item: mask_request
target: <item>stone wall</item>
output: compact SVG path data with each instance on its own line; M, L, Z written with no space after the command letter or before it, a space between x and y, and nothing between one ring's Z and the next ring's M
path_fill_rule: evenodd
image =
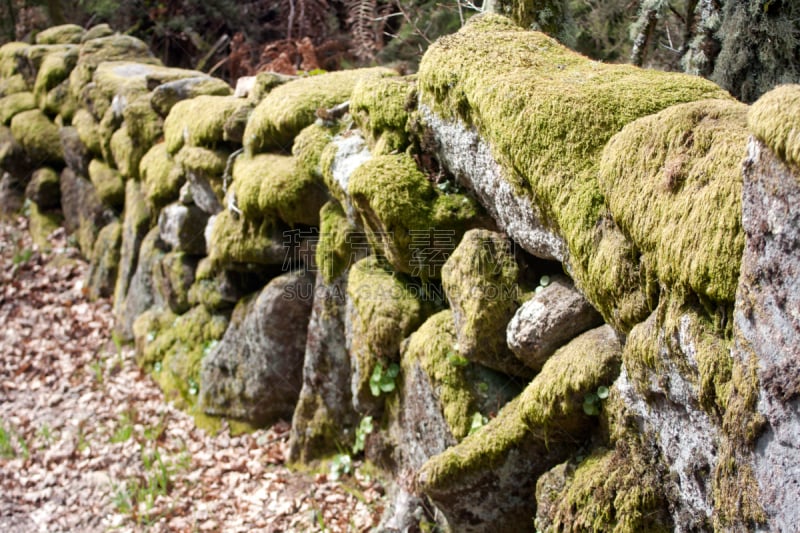
M119 337L135 342L138 362L200 425L214 429L223 418L240 430L292 419L291 460L307 463L344 451L365 455L396 481L382 528L401 531L420 523L456 531L585 530L789 530L796 522L800 464L797 459L800 323L797 202L800 197L800 86L778 87L749 109L703 78L595 63L498 15L485 15L430 47L414 77L379 67L296 77L265 73L230 86L200 72L164 67L138 39L114 33L106 26L52 28L36 44L10 43L0 47L0 199L6 213L22 207L38 242L62 223L92 265L86 286L92 296L113 298Z

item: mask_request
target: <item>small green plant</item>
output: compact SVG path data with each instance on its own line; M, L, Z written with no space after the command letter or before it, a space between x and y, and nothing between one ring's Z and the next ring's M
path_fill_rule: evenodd
M31 258L33 254L33 250L29 248L26 248L22 250L15 253L12 260L14 265L17 265L28 262Z
M188 385L187 390L190 396L196 396L199 392L199 385L194 379L190 377L188 380Z
M372 416L364 416L361 420L355 435L355 441L352 447L353 454L357 454L364 450L366 438L374 429Z
M536 287L535 292L537 294L541 292L551 283L551 279L549 275L542 275L539 281L539 285Z
M110 440L111 443L120 443L129 440L133 434L133 425L131 417L128 413L122 413L119 418L119 426L112 436Z
M104 371L103 367L104 365L103 361L94 361L89 364L89 367L93 374L95 380L97 384L102 385L104 380Z
M49 425L46 423L41 426L37 432L38 437L43 441L41 448L45 449L51 445L55 439L52 431Z
M349 454L340 454L335 456L330 465L330 478L335 481L339 479L344 474L349 475L352 471L352 459Z
M462 356L457 352L452 350L447 353L447 359L449 364L456 367L463 367L469 365L469 360Z
M479 412L475 412L472 417L471 423L468 435L471 435L476 432L482 427L488 423L488 418L484 416Z
M607 399L609 395L609 389L605 386L599 386L597 391L585 395L583 405L583 410L587 415L592 416L599 415L601 404L600 406L601 401Z
M400 368L396 363L391 363L386 370L380 362L374 368L370 378L370 389L373 396L378 397L382 393L388 393L394 391L396 387L395 380L399 374Z
M12 440L13 436L11 432L7 430L0 424L0 457L9 459L15 457L16 454L12 444Z

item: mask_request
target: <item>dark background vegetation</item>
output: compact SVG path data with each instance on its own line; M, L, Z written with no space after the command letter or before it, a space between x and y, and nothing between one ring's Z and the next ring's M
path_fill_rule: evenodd
M800 81L800 3L796 0L495 0L457 0L440 2L420 0L131 0L0 0L0 42L32 39L38 29L67 22L88 26L105 21L116 30L142 38L160 59L168 65L200 69L230 80L265 69L286 73L318 69L331 70L372 63L390 64L405 72L413 72L425 48L439 36L456 31L473 13L486 8L516 17L520 23L547 31L575 50L604 62L630 62L646 67L689 72L711 78L743 101L751 102L775 84Z

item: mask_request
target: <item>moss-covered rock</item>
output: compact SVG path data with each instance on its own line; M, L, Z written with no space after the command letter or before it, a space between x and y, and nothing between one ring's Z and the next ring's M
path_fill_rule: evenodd
M32 161L42 165L52 165L57 167L63 165L64 159L58 129L56 125L37 109L33 109L16 114L12 119L10 127L14 137L24 149Z
M153 109L151 105L152 96L150 92L137 97L128 103L124 108L122 113L129 135L134 143L144 149L156 143L163 134L163 120Z
M48 93L63 82L68 79L69 74L77 62L79 53L79 49L76 47L71 49L63 51L53 52L47 55L42 62L35 79L33 92L35 96L37 105L43 109L47 107L47 101ZM55 110L57 115L59 110ZM66 97L66 91L63 96Z
M46 210L60 206L60 183L59 174L51 168L47 167L43 167L34 171L28 184L25 191L25 196L33 202L40 208Z
M392 70L384 68L371 68L334 72L301 78L273 88L256 107L246 128L244 138L244 144L249 155L271 150L290 151L294 137L303 129L313 123L316 118L316 111L321 108L326 109L349 99L355 85L360 79L393 74Z
M222 337L228 325L228 317L223 314L211 314L204 306L197 306L179 317L167 310L162 316L143 315L136 321L134 329L137 338L144 337L143 350L137 352L137 362L146 369L152 370L152 374L164 392L166 397L180 407L185 408L195 405L200 385L200 371L203 358L208 354Z
M29 85L25 80L23 76L19 74L12 75L14 76L0 78L0 97L9 95L20 92L27 92L31 89Z
M598 448L582 461L572 461L559 465L540 477L537 483L537 516L535 524L537 531L557 532L576 531L606 531L619 533L644 531L665 533L674 530L674 525L666 511L667 503L664 497L662 485L663 481L651 465L654 460L651 453L641 447L621 444L612 449Z
M305 128L295 137L292 148L292 155L296 158L298 171L303 174L322 182L323 176L320 164L321 155L325 148L331 141L340 128L338 125L330 126L316 123Z
M376 155L388 154L404 150L409 144L407 124L409 119L409 113L416 105L416 77L404 77L388 76L368 78L360 81L354 88L350 103L350 112L359 128L367 134L371 152Z
M86 31L81 39L81 44L91 40L110 36L114 34L113 29L106 23L102 23L93 26L86 30Z
M369 257L356 262L349 271L347 287L348 301L347 325L349 333L348 344L351 356L353 402L357 410L363 413L377 411L383 400L374 395L370 387L370 379L377 366L387 369L391 363L399 360L401 342L420 326L431 310L431 306L420 298L421 287L412 285L402 277L391 271L374 257Z
M223 142L224 132L224 126L228 118L241 107L247 105L246 100L227 96L200 95L194 98L177 102L171 109L165 120L164 127L165 140L169 153L174 154L185 144L191 146L199 146L213 149Z
M127 219L123 224L123 230L120 266L114 293L115 332L122 340L131 340L135 338L133 326L139 316L150 309L166 307L154 288L153 275L155 267L167 251L159 237L158 228L153 228L142 237L136 242L132 238L129 223ZM130 261L132 244L140 245L135 249L134 263ZM129 179L128 184L137 182ZM130 216L126 212L126 218Z
M61 205L65 221L65 226L68 232L76 234L78 245L85 257L91 257L94 244L100 229L112 221L114 216L112 212L103 206L95 188L89 180L76 174L71 168L65 168L60 174Z
M232 89L227 83L220 79L204 75L202 76L188 77L162 83L153 89L152 96L152 108L161 116L166 118L174 105L179 101L192 99L202 95L217 96L228 96L232 94Z
M8 78L20 74L19 67L20 58L24 56L24 51L30 46L28 43L12 41L4 44L0 48L0 78Z
M161 142L153 145L141 159L139 167L139 174L142 185L142 189L153 209L155 211L173 201L178 199L179 191L185 180L183 169L167 151L165 143Z
M357 229L350 224L340 204L335 199L324 204L320 211L319 238L315 251L316 257L316 264L325 282L330 283L348 269L358 258L359 244L365 244L359 241ZM360 252L367 252L362 248Z
M422 491L429 496L446 517L450 527L459 531L480 531L489 522L496 531L517 531L529 527L535 511L533 496L537 478L578 448L591 426L591 420L583 411L584 396L602 385L611 385L619 371L621 346L609 325L586 333L557 352L548 362L520 396L501 409L497 417L455 446L429 460L421 469L418 478Z
M123 124L120 128L115 131L111 137L109 147L113 162L124 178L129 178L138 179L139 166L141 159L146 151L147 147L139 144L130 136L127 124Z
M122 241L122 224L115 220L101 229L94 247L90 262L90 267L87 276L86 286L88 290L89 297L93 299L108 297L112 295L116 281L120 258L120 249Z
M469 230L442 267L442 285L452 308L458 342L455 352L467 359L510 374L531 377L534 371L525 366L509 349L506 343L506 327L523 300L519 283L520 271L513 254L512 245L504 235L487 230Z
M29 92L19 92L0 98L0 124L8 125L13 117L20 112L31 110L36 108L36 102L33 93Z
M93 159L89 165L89 177L93 184L102 203L108 206L117 208L123 206L125 195L125 186L121 174L117 170L113 169L98 159Z
M457 194L443 194L435 189L425 175L418 169L411 155L404 154L377 156L365 162L352 173L347 184L347 193L358 212L359 219L376 253L386 258L395 270L424 278L438 278L445 260L465 231L478 222L481 214L479 206L468 196Z
M614 224L609 224L606 198L596 176L604 144L628 123L676 104L710 98L731 100L727 93L712 83L696 77L593 62L570 51L544 35L516 28L508 19L493 15L475 17L457 34L443 38L424 55L419 74L420 104L440 116L474 127L492 148L492 153L519 196L527 197L538 209L543 223L566 241L566 263L578 286L606 319L623 330L647 316L652 301L639 289L640 265L634 261L638 252ZM738 159L735 163L727 159L713 163L713 168L738 168ZM636 183L639 175L632 171L625 173L625 182ZM624 155L638 154L628 145Z
M699 298L725 304L734 302L744 238L741 228L741 157L748 135L745 127L746 105L726 100L709 100L673 106L653 116L642 118L627 126L609 142L603 153L599 168L598 181L616 224L636 244L640 272L637 289L646 296L650 309L656 289L655 280L676 294L695 293ZM609 294L615 283L623 286L627 280L616 279L611 275L589 270Z
M48 238L51 233L61 227L63 219L62 215L57 211L46 211L32 201L29 205L28 217L29 223L29 232L34 243L38 246L40 250L50 250L52 247Z
M319 225L319 210L328 197L322 181L306 173L299 172L295 157L271 154L260 154L253 156L242 156L236 159L233 168L233 183L231 188L234 193L238 207L246 218L255 220L277 216L289 224Z
M92 155L81 139L77 129L71 126L61 126L59 129L59 135L66 165L74 171L77 175L87 176L89 164L92 159Z
M32 161L19 142L14 137L9 127L0 125L0 168L7 172L22 184L28 175L36 168L36 164Z
M800 85L782 85L765 94L750 108L747 118L747 124L750 131L776 154L789 164L795 167L800 166L800 131L798 127L796 118L800 107Z
M215 267L235 268L246 268L247 264L268 265L282 265L290 250L283 245L283 230L274 220L266 219L256 222L239 217L227 210L209 220L206 239L208 250L208 256Z
M123 214L123 223L121 252L119 271L114 292L114 310L117 317L122 316L131 282L139 262L139 252L143 241L150 228L151 214L139 182L132 180L127 180L125 184L125 208ZM135 317L130 317L129 324L124 331L129 337L132 333L130 328ZM158 238L158 231L154 228L155 234L154 240Z
M35 39L36 44L79 44L84 36L85 31L81 26L74 24L64 24L62 25L54 26L41 31L36 34Z
M291 416L300 392L307 331L313 296L313 277L307 272L291 272L275 278L257 294L240 301L233 313L230 326L222 340L202 362L201 400L204 411L209 414L243 419L257 425L266 425Z
M188 293L195 279L195 271L198 263L197 259L181 251L166 253L154 267L153 273L154 289L160 294L162 299L173 313L180 314L187 312L190 308Z
M84 109L78 109L72 117L72 126L75 127L82 142L93 155L97 156L101 155L101 141L98 132L99 125L90 112Z

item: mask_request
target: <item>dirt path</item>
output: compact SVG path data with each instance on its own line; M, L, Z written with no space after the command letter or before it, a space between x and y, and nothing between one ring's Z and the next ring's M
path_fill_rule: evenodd
M27 234L24 219L0 223L0 531L100 531L113 530L194 531L366 531L376 524L382 507L380 483L358 474L342 483L331 481L324 474L310 475L290 472L283 464L289 427L285 423L247 435L232 437L227 430L213 436L195 428L191 418L164 402L158 387L134 365L131 348L114 346L110 334L113 318L109 301L88 302L82 284L87 266L61 232L53 235L53 252L45 255L35 250Z

